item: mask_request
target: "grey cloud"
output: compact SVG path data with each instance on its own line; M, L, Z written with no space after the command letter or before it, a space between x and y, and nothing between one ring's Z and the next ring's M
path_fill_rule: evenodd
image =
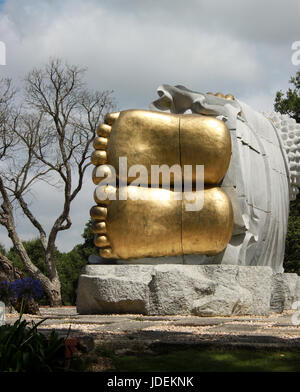
M23 2L11 0L5 8L8 20L6 29L10 31L8 39L8 50L11 59L9 70L20 76L21 69L27 70L35 63L39 64L51 55L57 55L89 67L89 79L91 85L115 90L122 109L126 104L147 106L149 94L161 83L186 83L193 88L192 84L201 89L228 89L243 95L250 89L268 88L281 76L273 70L279 67L284 71L290 67L290 46L295 33L298 4L292 0L284 9L280 2L260 2L217 1L206 2L191 0L186 7L180 1L162 1L158 3L149 1L111 1L107 2L70 0L65 2L35 1ZM273 35L287 36L284 44L275 40L278 46L266 45L270 28ZM282 24L286 19L290 20L288 26ZM245 33L250 40L245 41Z
M300 4L298 0L289 0L285 1L275 0L266 0L262 1L258 0L249 1L231 0L212 0L208 1L202 0L190 0L184 4L181 0L163 0L158 2L151 0L106 0L101 3L108 10L112 13L116 13L124 15L130 15L143 20L151 19L157 23L161 24L182 26L188 30L195 27L199 31L206 31L210 33L221 31L227 34L237 35L241 38L254 42L266 42L279 45L288 40L293 36L297 37L299 33L298 23L300 14ZM96 4L96 0L91 2Z

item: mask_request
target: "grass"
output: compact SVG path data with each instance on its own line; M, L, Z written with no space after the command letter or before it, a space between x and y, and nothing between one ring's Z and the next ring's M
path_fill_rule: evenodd
M162 372L179 371L198 372L300 372L300 352L276 351L258 351L246 349L236 349L232 350L218 349L209 349L189 348L191 349L173 351L156 355L147 355L143 354L137 355L115 355L107 353L106 355L111 359L113 367L113 371L128 372L153 372L157 371Z

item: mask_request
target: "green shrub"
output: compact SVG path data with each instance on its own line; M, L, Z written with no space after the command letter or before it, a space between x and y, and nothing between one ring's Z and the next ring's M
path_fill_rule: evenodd
M0 327L0 371L5 372L41 372L64 371L65 338L59 338L56 331L52 331L49 338L37 331L37 328L44 320L32 326L25 320L21 321L21 317L12 325L4 325Z

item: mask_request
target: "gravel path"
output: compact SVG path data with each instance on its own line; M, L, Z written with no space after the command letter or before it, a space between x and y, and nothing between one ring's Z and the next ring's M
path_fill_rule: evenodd
M41 316L23 315L27 320L37 322L44 318L48 318L40 325L39 330L47 334L54 329L62 336L76 337L88 341L119 351L160 350L167 346L183 346L190 345L243 347L260 348L300 349L300 326L293 325L291 317L294 311L286 311L281 314L271 314L267 316L204 317L173 315L175 316L145 316L137 314L113 315L79 315L74 307L64 307L56 308L40 307ZM13 323L17 318L17 314L6 314L6 323Z

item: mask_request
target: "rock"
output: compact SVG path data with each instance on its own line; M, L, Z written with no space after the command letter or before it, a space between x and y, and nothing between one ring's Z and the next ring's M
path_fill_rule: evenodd
M221 265L208 265L203 267L206 271L207 276L212 280L216 282L216 289L212 296L202 297L195 302L193 312L195 315L204 316L225 316L241 314L263 315L269 312L271 280L272 270L268 267L260 267L254 266L252 267Z
M280 313L286 310L292 309L293 302L300 300L300 277L295 273L286 273L282 274L278 273L272 276L272 284L271 289L272 289L270 306L270 310L274 312Z
M149 300L149 293L148 284L151 279L152 266L118 265L87 265L79 279L77 302L77 310L79 314L124 313L128 313L147 314L145 305Z
M268 267L224 265L163 265L87 265L84 269L79 281L77 301L77 311L81 314L120 313L132 313L152 315L193 314L199 316L228 316L238 314L261 315L268 314L270 306L272 269Z

